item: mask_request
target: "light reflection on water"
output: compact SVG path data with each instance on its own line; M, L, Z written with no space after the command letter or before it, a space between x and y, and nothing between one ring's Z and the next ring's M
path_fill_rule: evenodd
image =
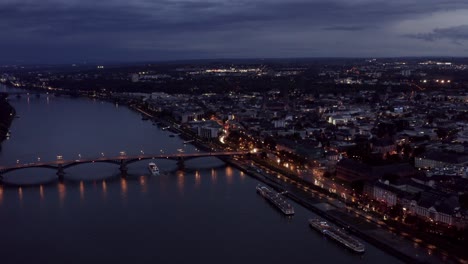
M23 198L23 191L22 187L19 187L18 190L18 197L21 202Z
M185 178L184 171L182 170L178 170L177 173L177 183L178 189L180 194L183 194L184 192L184 184Z
M44 200L44 189L43 185L40 185L39 190L40 197L41 201Z
M139 181L141 188L142 193L146 193L147 191L147 177L143 175L139 177Z
M201 182L201 176L199 171L197 171L199 170L195 171L195 187L198 188L200 186Z
M226 166L225 171L227 179L227 183L230 184L234 183L233 182L233 170L230 166Z
M66 194L66 188L65 183L61 182L59 182L58 185L58 191L60 206L63 207Z
M216 184L217 180L217 174L215 169L211 169L211 179L213 184Z
M121 178L120 182L121 192L121 196L123 201L126 202L127 200L127 195L128 191L127 180L125 178Z
M84 182L82 181L80 181L79 189L80 195L80 200L83 201L84 201L84 195L85 189Z
M105 180L103 180L102 183L102 188L103 198L105 199L107 196L107 184Z

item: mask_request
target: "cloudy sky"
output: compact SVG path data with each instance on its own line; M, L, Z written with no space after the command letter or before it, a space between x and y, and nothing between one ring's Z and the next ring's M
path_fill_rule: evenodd
M468 56L468 0L463 0L0 0L0 62L37 62L52 63L56 62L169 60L182 59L216 58L348 57L427 56Z

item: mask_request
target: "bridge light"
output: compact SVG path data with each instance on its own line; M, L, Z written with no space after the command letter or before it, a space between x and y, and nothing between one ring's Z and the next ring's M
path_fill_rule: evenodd
M101 153L101 154L104 158L104 153L102 152Z
M123 156L127 155L126 154L126 152L124 151L120 151L120 155Z
M19 160L17 160L16 163L19 164Z
M37 160L40 161L40 157L38 157Z
M63 158L63 156L61 155L57 155L57 160L62 160Z

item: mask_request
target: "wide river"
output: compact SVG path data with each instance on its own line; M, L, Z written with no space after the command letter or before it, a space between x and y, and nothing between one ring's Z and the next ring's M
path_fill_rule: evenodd
M6 184L0 187L0 263L203 263L207 264L240 263L399 263L397 259L367 243L364 255L354 254L319 234L308 226L307 219L316 215L292 201L296 214L290 218L285 217L255 192L256 180L214 158L202 158L187 161L182 172L172 160L155 160L162 173L158 176L151 176L147 168L148 160L129 165L128 176L123 180L117 165L102 163L85 164L66 169L65 180L60 184L53 169L27 169L4 174ZM0 166L54 160L60 155L67 160L105 156L116 156L123 150L128 154L194 152L198 151L194 146L184 144L178 136L170 137L171 132L160 129L149 121L142 120L141 115L125 107L90 99L61 97L43 94L39 97L34 96L10 97L10 102L19 116L13 121L10 138L2 143ZM0 92L12 92L11 88L0 86Z

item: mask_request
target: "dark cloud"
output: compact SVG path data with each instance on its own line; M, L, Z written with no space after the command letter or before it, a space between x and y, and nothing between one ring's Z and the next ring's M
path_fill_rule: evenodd
M364 30L370 28L367 26L331 26L327 27L324 27L323 30L332 31L357 31Z
M457 43L461 41L463 41L468 40L468 25L462 25L458 26L445 28L437 28L432 31L433 32L407 35L409 37L420 39L428 41L433 41L442 39L446 39L451 40Z
M239 0L235 1L221 0L137 0L133 1L115 0L100 1L88 0L43 0L39 1L21 0L0 0L0 30L5 37L0 43L0 58L12 58L21 57L26 61L30 56L24 55L41 53L43 58L50 60L69 60L89 56L100 60L102 57L128 60L144 58L153 59L179 59L183 57L201 57L230 56L237 57L257 55L262 57L303 56L321 56L320 50L327 51L333 54L344 54L357 50L349 50L348 43L354 41L362 46L361 50L368 50L365 45L371 46L375 44L361 41L378 33L384 36L387 26L400 21L431 15L435 12L468 9L468 1L446 0L397 0L393 1L373 0ZM413 35L413 38L426 39L448 38L467 31L463 27L462 28L438 29L428 34ZM381 56L392 56L385 51L382 47ZM45 54L43 50L56 51ZM390 47L386 50L396 50Z

